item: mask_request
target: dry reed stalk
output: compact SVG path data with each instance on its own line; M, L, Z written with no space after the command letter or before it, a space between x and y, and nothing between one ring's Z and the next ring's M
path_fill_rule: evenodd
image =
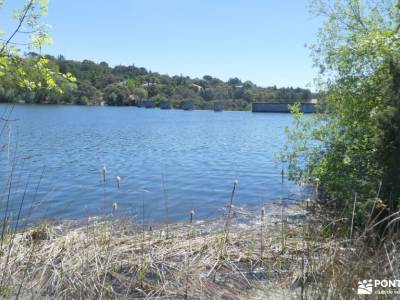
M0 296L7 298L18 298L37 295L41 297L56 298L114 299L119 298L168 298L178 299L193 298L234 299L251 298L258 293L254 299L266 299L270 293L281 292L287 298L323 299L329 297L333 299L349 299L353 297L355 284L359 278L373 278L379 274L388 278L398 276L398 264L399 242L395 239L385 240L381 249L377 247L374 251L360 238L352 238L352 247L348 247L348 237L342 239L323 236L325 224L316 220L306 227L296 219L291 220L290 207L284 216L282 208L268 210L268 217L261 211L262 227L261 231L258 223L239 223L230 218L228 228L226 218L205 222L191 222L184 224L169 224L173 239L166 239L156 233L164 226L155 226L153 231L145 231L143 213L142 224L128 224L117 220L88 222L83 228L69 225L36 227L15 233L8 261L6 255L0 255L0 268L5 274L5 281L0 290ZM339 218L333 222L349 227L345 219ZM7 248L11 239L11 232L3 239ZM290 278L295 278L294 283L294 290L289 289ZM221 257L220 245L224 245L224 256ZM225 241L227 228L229 232L229 243ZM248 213L249 220L257 216ZM191 229L194 234L186 234Z
M228 241L229 237L229 229L231 221L232 215L233 201L236 188L238 181L236 180L234 180L232 190L229 204L228 209L228 213L226 218L225 227L224 232L225 230L225 238L224 243L225 245Z
M354 220L355 210L357 198L357 193L355 193L354 197L354 201L353 205L352 214L350 230L350 238L349 236L350 242L350 246L351 246L353 234Z
M263 207L261 210L261 223L260 228L261 226L260 234L261 238L260 239L261 249L260 260L261 262L263 258L264 248L264 226L265 210Z
M225 246L226 256L215 270L215 278L206 276L220 256L219 243L224 240L225 232L217 229L222 220L208 223L205 232L202 223L187 225L182 224L172 225L170 229L174 236L174 240L162 238L154 231L143 234L143 228L134 224L129 225L131 229L125 231L127 224L110 223L104 222L89 224L81 228L73 228L53 227L49 239L30 240L37 228L16 234L15 246L11 252L8 272L10 281L19 283L14 293L19 295L28 293L33 289L44 295L69 298L107 298L156 297L167 296L173 298L193 297L198 298L222 297L229 295L234 299L252 290L260 281L253 275L254 266L270 265L281 253L268 249L266 244L264 256L260 257L260 242L254 234L254 226L242 227L235 223L230 223L229 243ZM195 234L187 235L187 229L191 227ZM7 262L0 257L0 266ZM273 237L265 236L269 242ZM34 255L31 254L34 242ZM273 234L274 230L268 230Z
M166 237L168 240L169 236L169 201L168 194L166 186L165 177L163 172L162 175L162 184L164 200L165 215L166 231Z
M120 176L116 176L116 181L117 189L120 190L121 178Z

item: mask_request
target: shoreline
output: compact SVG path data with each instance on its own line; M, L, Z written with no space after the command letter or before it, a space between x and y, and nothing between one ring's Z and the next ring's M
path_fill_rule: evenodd
M218 219L170 224L160 224L149 227L144 224L129 222L123 219L104 219L92 218L85 224L74 222L53 225L44 223L19 232L8 231L2 240L0 251L0 267L3 271L0 297L7 299L212 299L277 299L355 299L357 295L357 283L364 278L374 278L378 274L389 274L386 247L380 247L377 252L372 249L360 231L349 239L346 233L348 229L344 218L332 219L332 214L317 203L307 199L303 202L286 206L273 205L250 211L234 207Z
M310 199L303 200L297 199L291 199L275 200L267 202L262 205L258 203L248 203L243 206L239 206L232 204L233 211L232 213L235 217L237 222L249 225L254 221L251 217L261 213L261 210L264 209L265 215L277 220L280 216L282 208L291 218L300 213L299 207L305 206L306 201L310 201ZM113 212L108 213L92 214L78 218L46 217L32 220L28 223L26 218L21 218L22 223L20 229L38 227L42 222L52 226L67 226L80 227L85 226L89 223L115 221L123 220L130 223L140 224L141 227L143 222L140 213L134 215L127 213L123 213L119 207ZM197 218L195 209L193 211L192 219L194 223L215 223L222 220L227 211L229 204L221 204L221 208L216 208L217 214L209 217ZM165 217L161 217L162 221L156 221L152 219L145 219L144 224L147 228L159 228L167 225ZM190 211L188 211L186 220L169 220L168 224L174 226L189 224L190 218ZM305 215L306 210L300 212ZM304 195L303 199L308 196Z
M216 111L212 109L207 109L195 108L190 110L186 110L182 108L163 109L159 107L153 107L149 108L132 105L112 105L88 104L84 105L68 103L37 103L15 102L0 102L0 105L20 105L25 106L23 105L30 106L51 106L58 107L56 106L79 107L101 107L105 108L109 107L114 108L135 108L149 110L153 110L153 109L165 111L184 111L188 112L193 111L200 111L223 112L252 112L251 109L241 110L231 110L229 109L220 111Z
M135 105L112 105L90 104L83 104L83 105L68 103L37 103L15 102L0 102L0 104L7 105L18 105L41 106L65 106L72 107L70 106L83 107L134 107L139 109L154 110L152 109L167 111L188 111L186 112L195 111L209 111L218 113L223 112L247 112L261 114L291 114L289 110L281 111L277 110L265 111L254 111L251 107L248 109L240 109L236 110L228 109L217 110L204 108L205 109L199 108L188 109L180 108L167 108L169 109L158 107L146 107ZM270 104L274 105L278 104L289 105L295 104L297 102L289 103L263 102L261 103L266 104ZM303 113L311 113L307 111Z
M270 269L269 265L275 262L277 255L286 260L292 260L290 253L296 249L301 241L295 237L294 232L300 232L308 218L308 213L302 203L285 206L271 204L256 213L235 207L227 214L212 220L199 220L192 223L158 224L148 227L121 219L109 220L89 219L86 224L67 222L57 225L42 224L30 228L11 237L12 247L7 259L5 255L0 256L0 264L3 270L8 270L10 288L5 298L14 298L19 285L25 297L29 297L110 298L128 296L135 299L149 297L171 297L175 299L216 297L231 299L241 299L272 292L271 285L280 284L280 270ZM295 265L288 266L286 272L293 273ZM286 288L279 292L293 294L293 291L285 292Z

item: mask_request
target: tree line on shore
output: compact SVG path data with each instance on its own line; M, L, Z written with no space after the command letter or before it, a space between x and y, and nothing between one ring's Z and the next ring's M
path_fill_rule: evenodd
M29 89L16 85L12 77L2 76L0 82L0 102L16 102L62 104L95 105L105 104L112 106L124 106L137 105L141 100L152 99L157 107L162 100L170 100L173 107L180 108L182 101L191 100L197 109L211 109L215 101L222 102L225 109L238 110L249 110L253 101L282 102L307 101L317 96L307 89L289 87L285 88L269 87L260 87L250 81L242 81L237 78L232 78L225 82L217 78L207 75L200 79L186 76L172 76L159 74L134 65L127 66L119 65L111 68L106 62L96 63L90 60L76 61L67 59L61 55L57 57L45 55L47 66L52 72L55 82L63 92L46 88L46 82L34 89ZM41 57L36 53L32 52L25 55L22 62L27 65ZM64 75L69 73L69 79Z

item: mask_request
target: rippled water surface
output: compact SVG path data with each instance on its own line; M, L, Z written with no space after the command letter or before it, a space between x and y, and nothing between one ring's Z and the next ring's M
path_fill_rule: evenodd
M190 210L194 208L197 218L213 217L221 213L221 208L229 201L233 179L239 181L234 201L237 206L256 205L280 199L292 199L300 196L301 190L293 184L286 182L281 184L281 165L276 163L275 154L285 141L284 128L291 125L291 116L287 114L258 114L247 112L224 112L145 109L130 107L101 107L16 105L13 109L11 127L5 129L1 136L1 190L7 199L11 170L14 165L9 210L16 214L23 198L23 214L30 214L33 221L40 218L73 219L112 212L112 203L118 203L118 213L134 216L139 215L150 221L165 222L167 206L170 221L186 220ZM101 170L104 164L107 168L106 183L103 184ZM115 176L121 176L120 190L116 186ZM0 114L6 109L6 105L0 105ZM0 213L5 211L4 197ZM13 165L15 149L17 149L17 156Z

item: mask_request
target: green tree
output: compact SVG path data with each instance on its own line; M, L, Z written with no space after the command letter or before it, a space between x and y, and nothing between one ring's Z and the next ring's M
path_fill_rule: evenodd
M336 209L351 213L355 192L358 196L356 221L360 223L368 221L370 210L374 207L380 217L389 215L397 209L400 199L400 171L398 161L400 154L399 130L400 126L400 75L399 3L392 1L381 2L369 0L347 0L345 1L314 1L312 7L314 13L325 18L325 22L318 35L318 43L312 47L315 65L319 67L319 86L321 90L323 111L311 120L303 119L295 106L296 126L302 130L288 130L289 140L286 150L290 174L293 179L314 183L317 181L321 195L335 205Z
M47 0L29 0L19 9L14 12L14 19L16 23L14 29L7 33L0 29L0 81L9 83L12 82L16 87L26 89L52 89L61 92L61 89L57 86L55 78L56 73L49 67L49 60L39 55L28 59L23 59L20 55L20 50L17 46L21 44L26 44L29 49L36 49L40 50L43 45L51 44L51 40L46 30L46 25L41 22L41 18L47 14L48 8ZM71 80L73 79L70 74L66 74L65 77ZM0 8L4 5L4 1L0 1ZM22 40L15 41L16 35Z
M127 88L128 86L129 91L133 91L136 87L137 85L137 81L133 78L129 78L126 82Z
M105 88L103 95L103 98L107 104L108 105L122 106L123 105L130 105L132 104L129 96L129 92L128 88L124 85L120 84L111 84Z
M242 84L241 80L236 77L234 78L230 78L227 83L229 84L227 85L234 86L240 85Z
M142 100L148 97L147 90L141 87L136 87L138 88L135 88L130 92L140 100Z
M215 96L212 88L206 88L200 91L200 93L201 97L205 100L207 101L214 100L215 98Z
M92 85L90 81L86 80L81 80L83 81L79 81L78 86L74 94L74 103L77 104L81 105L94 104L98 104L99 93L97 89Z

